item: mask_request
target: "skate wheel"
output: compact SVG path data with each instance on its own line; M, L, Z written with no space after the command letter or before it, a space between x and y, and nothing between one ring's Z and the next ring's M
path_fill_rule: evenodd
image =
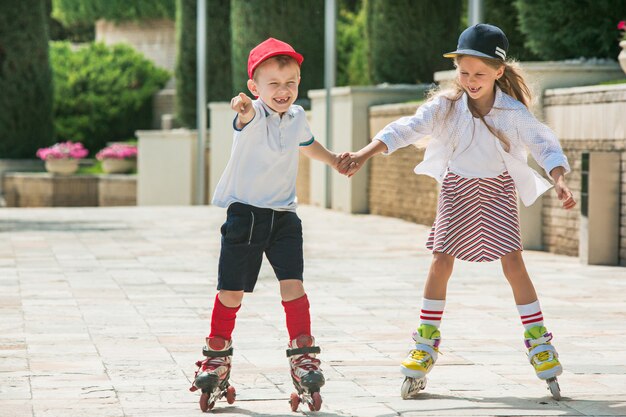
M206 412L208 411L213 407L214 403L209 404L208 399L209 401L209 393L204 393L204 391L201 395L199 402L199 405L202 412Z
M425 377L418 379L406 377L401 387L401 395L402 399L408 399L415 398L419 392L425 388L426 384L426 379Z
M232 404L235 402L236 396L236 392L235 387L231 386L229 386L227 387L225 396L228 404Z
M546 381L548 385L548 388L554 400L558 400L557 401L561 399L560 388L557 380L556 377L554 378L550 378Z
M321 409L322 401L321 395L319 392L315 392L311 394L311 403L309 403L309 407L310 411L318 411Z
M301 401L300 398L297 393L296 394L295 392L291 394L290 399L289 401L292 412L296 412Z

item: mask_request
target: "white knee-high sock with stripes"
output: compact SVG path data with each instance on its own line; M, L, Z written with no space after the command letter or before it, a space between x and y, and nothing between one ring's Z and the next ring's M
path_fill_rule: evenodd
M445 306L445 300L432 300L423 298L422 308L420 314L420 324L427 324L439 328L444 310Z
M543 317L540 306L539 302L538 300L532 303L523 305L517 305L518 312L519 312L522 323L526 329L537 326L544 326Z

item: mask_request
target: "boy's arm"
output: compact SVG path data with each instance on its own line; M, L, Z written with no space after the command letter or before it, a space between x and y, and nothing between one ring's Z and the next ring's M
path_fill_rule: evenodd
M253 119L255 115L255 111L253 106L252 101L248 96L243 93L239 93L239 95L234 97L231 101L230 105L233 110L238 113L235 125L238 130L242 129Z
M311 144L304 146L300 146L300 150L306 157L321 161L329 165L334 168L337 168L340 159L339 155L330 151L317 141L313 140Z

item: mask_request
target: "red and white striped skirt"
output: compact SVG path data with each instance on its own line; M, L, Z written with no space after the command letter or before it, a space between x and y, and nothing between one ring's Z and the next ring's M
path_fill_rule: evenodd
M506 171L495 178L465 178L451 172L448 172L443 182L439 197L437 215L426 244L429 250L448 254L462 260L474 262L489 262L499 259L510 252L522 249L516 191L513 180Z

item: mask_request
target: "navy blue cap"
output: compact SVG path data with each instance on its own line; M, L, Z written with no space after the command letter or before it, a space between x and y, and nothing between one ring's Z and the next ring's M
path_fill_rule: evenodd
M509 45L508 39L502 30L494 25L479 23L464 30L460 36L458 41L457 50L444 54L443 57L452 58L459 55L470 55L479 57L490 58L505 60Z

